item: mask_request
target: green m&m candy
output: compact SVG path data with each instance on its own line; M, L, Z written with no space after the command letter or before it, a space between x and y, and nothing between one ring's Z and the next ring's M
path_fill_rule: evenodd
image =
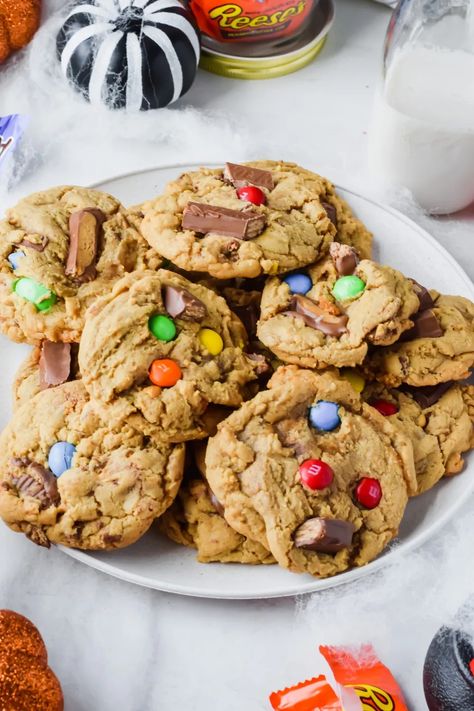
M365 283L356 275L341 276L335 283L332 292L332 294L337 301L343 301L355 298L363 292L365 288Z
M159 314L155 314L149 318L148 325L150 331L158 340L166 342L173 340L176 336L176 327L174 321L168 316Z
M17 295L34 304L38 311L46 311L52 307L56 302L57 298L56 294L46 287L30 278L23 277L14 282L13 289Z

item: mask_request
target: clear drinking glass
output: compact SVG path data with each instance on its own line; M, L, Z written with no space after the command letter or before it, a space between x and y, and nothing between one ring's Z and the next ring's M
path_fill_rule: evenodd
M389 23L384 49L382 82L376 94L369 138L369 164L373 173L387 185L408 188L421 206L429 212L443 214L457 211L474 202L474 0L400 0Z

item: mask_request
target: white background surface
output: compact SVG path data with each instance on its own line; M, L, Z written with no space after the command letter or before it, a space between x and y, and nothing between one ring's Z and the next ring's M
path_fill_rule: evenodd
M132 587L84 567L55 550L43 551L2 526L0 530L0 606L14 608L32 618L44 635L53 665L65 689L66 711L215 711L251 711L268 708L267 695L272 690L325 670L315 650L318 643L373 640L403 685L411 709L425 711L419 675L427 644L436 627L470 592L469 566L464 566L464 555L471 555L472 532L467 509L457 524L448 527L421 555L412 556L390 574L369 578L358 589L313 598L306 611L294 600L251 602L221 602L181 598ZM267 82L239 82L201 73L185 101L175 108L141 118L143 138L137 138L137 122L106 119L55 95L33 91L26 60L21 58L13 73L0 74L0 115L22 110L33 115L38 160L7 199L60 182L90 183L114 174L177 161L242 159L260 156L279 157L317 166L322 173L361 192L377 192L365 169L368 119L389 10L366 0L337 0L337 20L323 53L313 64L296 74ZM472 221L436 220L414 215L453 253L472 277L474 272ZM61 4L51 0L46 7Z

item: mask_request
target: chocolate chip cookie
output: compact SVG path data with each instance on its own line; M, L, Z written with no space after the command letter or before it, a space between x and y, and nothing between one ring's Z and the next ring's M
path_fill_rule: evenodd
M147 244L129 220L119 202L111 196L96 190L76 187L58 187L28 196L7 212L7 218L0 223L0 330L13 340L37 344L43 340L71 342L80 340L85 310L100 295L108 292L113 282L128 272L147 267L155 270L163 261Z
M407 386L402 390L386 387L379 383L368 384L362 394L363 398L409 437L413 445L415 465L418 485L416 493L420 494L431 488L445 475L449 476L459 473L464 466L463 453L474 447L474 432L472 419L469 412L470 390L457 384L448 382L433 386L417 388Z
M82 549L110 549L124 547L134 542L146 532L154 520L170 506L176 495L182 478L184 459L184 445L163 444L159 430L145 435L130 424L124 424L120 430L115 430L99 416L80 381L73 381L42 392L19 408L0 438L0 516L13 530L25 533L33 541L44 546L54 543Z
M369 260L359 261L357 253L349 246L334 242L331 246L331 256L304 271L294 272L282 278L273 277L268 280L262 295L261 314L257 329L258 338L283 361L313 368L329 366L352 366L362 363L370 345L386 345L394 342L413 325L412 316L419 309L420 301L412 282L396 270Z
M216 436L209 440L206 457L206 472L211 488L223 506L226 519L236 531L268 547L279 564L296 572L307 572L319 577L331 576L354 566L364 565L377 556L396 535L410 493L416 488L412 446L407 437L372 407L364 403L349 383L334 377L330 372L320 374L287 366L278 370L270 382L270 389L259 394L220 424Z
M274 161L260 161L239 165L227 163L224 169L202 169L185 174L168 185L164 194L146 203L141 207L144 217L141 227L142 234L156 250L178 267L190 271L206 272L219 279L235 277L255 277L261 274L278 274L310 264L325 254L340 228L342 238L363 245L370 252L370 234L352 214L347 206L338 200L331 185L323 178L294 164Z
M459 296L447 296L432 292L432 306L420 312L422 318L416 321L414 329L404 334L404 338L389 347L375 350L371 353L364 364L367 376L375 378L390 387L397 387L403 383L417 387L428 386L453 380L461 380L467 378L474 363L474 304L467 299Z
M78 362L78 344L44 341L41 345L33 348L31 352L20 366L15 376L13 387L13 405L14 409L27 402L43 390L60 385L70 380L75 380L80 378Z
M245 396L246 385L257 377L258 364L244 353L246 338L245 330L239 319L232 313L223 299L205 287L190 282L176 273L161 270L126 276L113 287L107 295L98 299L88 311L79 353L79 364L84 384L108 421L133 423L144 432L159 426L164 436L171 441L183 441L206 436L206 429L201 417L210 403L228 406L238 406Z
M263 545L245 537L233 530L225 520L222 507L203 480L197 478L183 483L176 500L168 511L159 520L159 529L169 538L179 544L196 548L198 561L202 563L220 562L225 563L261 564L275 563L274 558Z

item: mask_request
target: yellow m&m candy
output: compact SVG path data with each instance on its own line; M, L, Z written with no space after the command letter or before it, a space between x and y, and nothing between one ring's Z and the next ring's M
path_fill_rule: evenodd
M224 346L223 340L219 334L213 330L208 328L204 328L199 331L198 336L199 340L201 344L211 355L216 356L223 350Z
M343 368L341 372L342 377L348 381L356 392L358 393L362 392L365 386L365 380L360 373L356 370L349 368Z

